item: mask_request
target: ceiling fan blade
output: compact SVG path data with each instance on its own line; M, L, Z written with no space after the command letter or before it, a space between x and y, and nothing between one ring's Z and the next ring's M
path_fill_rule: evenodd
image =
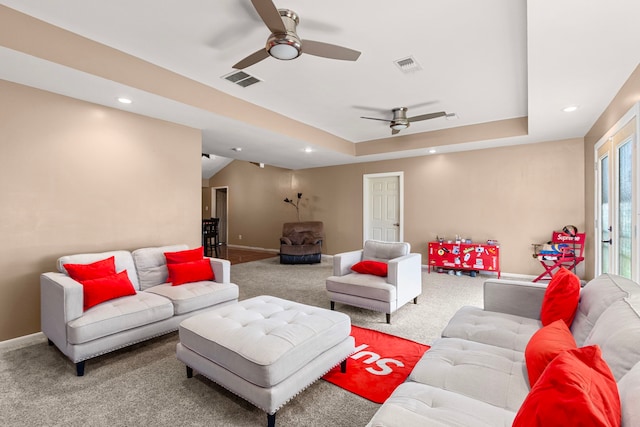
M256 11L272 33L286 33L286 29L279 12L271 0L251 0Z
M411 117L407 119L411 122L414 122L418 121L427 120L440 117L446 116L446 112L434 112L436 113L432 113Z
M237 63L232 67L235 69L243 69L250 66L255 64L265 59L269 56L268 52L263 48L253 53Z
M377 118L367 117L362 116L359 118L365 119L376 120L380 121L389 122L390 124L391 120Z
M351 49L327 43L310 40L302 40L302 52L306 54L333 59L352 61L356 61L360 57L361 52Z
M401 131L398 129L392 129L392 130L391 134L394 135L398 134Z

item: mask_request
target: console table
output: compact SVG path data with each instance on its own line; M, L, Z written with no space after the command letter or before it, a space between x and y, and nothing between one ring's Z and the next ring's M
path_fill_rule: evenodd
M479 271L488 271L497 272L500 279L499 249L499 245L492 245L476 243L448 242L436 242L428 242L428 260L429 272L433 269L439 268L468 271L474 272Z

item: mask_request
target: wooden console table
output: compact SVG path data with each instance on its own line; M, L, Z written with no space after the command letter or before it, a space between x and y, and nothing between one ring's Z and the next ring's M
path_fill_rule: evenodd
M428 260L429 272L433 269L439 268L452 270L473 271L471 272L484 271L488 271L497 272L500 279L499 249L499 245L492 245L476 243L468 243L428 242Z

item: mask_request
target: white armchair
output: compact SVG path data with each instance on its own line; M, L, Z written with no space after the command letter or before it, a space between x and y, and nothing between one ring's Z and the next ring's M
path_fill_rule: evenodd
M405 242L385 242L373 240L367 240L364 244L364 248L360 250L336 254L333 259L333 276L326 279L326 287L331 303L331 310L335 309L335 302L386 313L386 321L390 324L391 314L411 300L417 305L417 298L422 292L421 253L410 253L410 244ZM388 267L388 275L384 277L353 272L350 267L363 260L368 260L385 262Z

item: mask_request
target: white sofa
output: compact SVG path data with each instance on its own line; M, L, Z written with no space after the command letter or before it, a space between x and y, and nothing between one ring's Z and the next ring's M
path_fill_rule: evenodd
M546 284L495 279L484 283L484 308L464 307L457 312L444 330L440 339L436 340L415 367L406 382L399 386L379 409L369 423L368 427L395 426L480 426L484 427L511 426L518 411L530 390L524 351L528 341L541 326L539 316ZM617 276L605 274L587 283L582 289L577 313L570 329L578 347L597 344L617 383L621 401L622 427L640 426L640 286L633 281Z
M76 372L78 376L84 375L85 360L176 330L182 320L215 307L237 302L239 293L238 286L230 282L230 261L209 257L216 281L202 281L175 286L166 283L168 274L164 253L187 250L186 244L138 249L132 252L122 250L118 251L63 256L57 260L57 272L42 273L40 280L41 298L41 327L48 340L76 364ZM135 295L126 296L104 302L83 311L83 286L66 274L64 264L88 264L111 257L115 258L116 272L125 270L136 291Z

